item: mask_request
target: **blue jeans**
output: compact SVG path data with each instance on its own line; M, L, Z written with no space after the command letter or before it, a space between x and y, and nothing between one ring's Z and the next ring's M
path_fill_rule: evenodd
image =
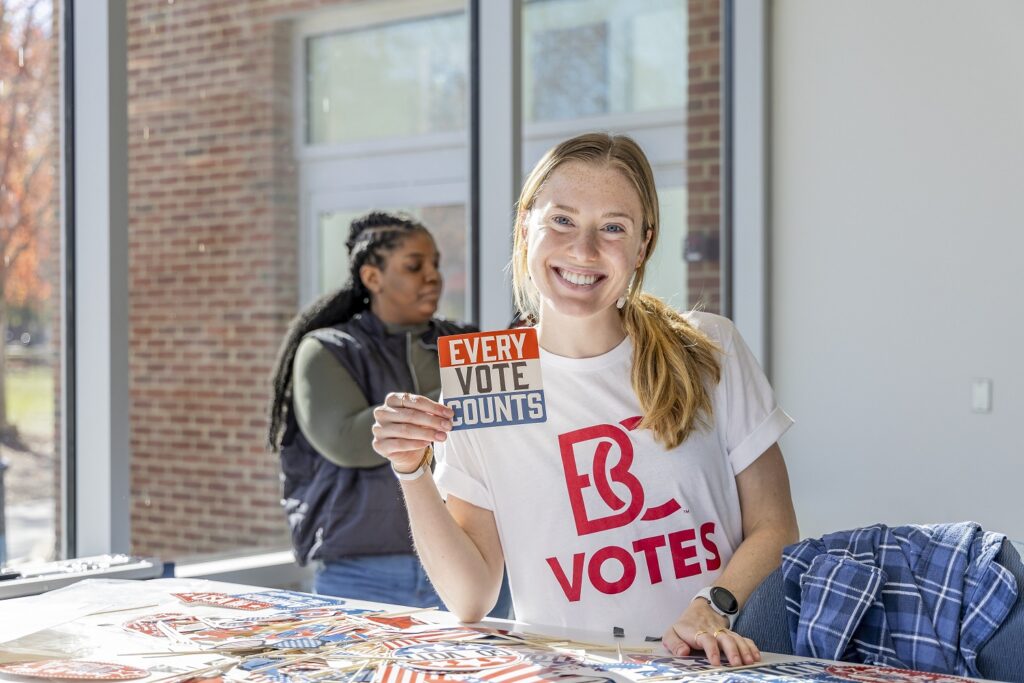
M431 585L421 564L414 554L389 554L384 555L363 555L347 557L340 560L323 563L315 574L314 593L323 595L416 607L445 607Z
M444 610L444 604L433 589L418 558L411 554L391 554L387 555L364 555L348 557L338 561L321 564L315 575L314 590L316 594L417 607L438 607ZM513 618L510 592L506 574L495 606L488 616L503 618Z

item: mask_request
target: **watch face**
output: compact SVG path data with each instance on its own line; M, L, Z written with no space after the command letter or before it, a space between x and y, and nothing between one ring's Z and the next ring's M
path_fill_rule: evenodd
M715 606L724 613L731 615L737 613L738 609L738 604L732 593L726 589L721 587L713 587L710 592L711 599Z

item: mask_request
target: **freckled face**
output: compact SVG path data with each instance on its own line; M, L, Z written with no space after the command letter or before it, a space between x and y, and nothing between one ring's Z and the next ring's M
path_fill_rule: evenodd
M385 255L383 269L368 265L363 266L360 274L372 297L371 309L384 322L395 324L416 324L428 321L435 314L442 289L442 278L439 268L439 255L432 237L426 231L416 230L404 239L392 250Z
M639 196L623 172L606 165L573 161L564 163L555 170L537 195L526 221L527 237L527 269L541 296L542 304L560 314L575 317L587 317L614 312L616 300L624 293L633 273L642 262L649 239L649 231L643 231L642 208Z

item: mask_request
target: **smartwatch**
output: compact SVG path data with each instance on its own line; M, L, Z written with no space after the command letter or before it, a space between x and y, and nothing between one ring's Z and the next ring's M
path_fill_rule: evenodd
M728 622L728 628L732 628L738 613L738 603L735 597L728 589L718 586L704 588L695 595L694 600L699 599L705 600L716 613L727 618Z

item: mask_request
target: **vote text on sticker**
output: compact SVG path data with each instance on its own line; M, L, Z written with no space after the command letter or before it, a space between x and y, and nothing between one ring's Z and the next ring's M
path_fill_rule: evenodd
M545 421L547 416L542 385L538 342L535 328L518 329L447 336L438 338L438 347L443 398L444 403L455 412L452 421L454 430L536 423Z

